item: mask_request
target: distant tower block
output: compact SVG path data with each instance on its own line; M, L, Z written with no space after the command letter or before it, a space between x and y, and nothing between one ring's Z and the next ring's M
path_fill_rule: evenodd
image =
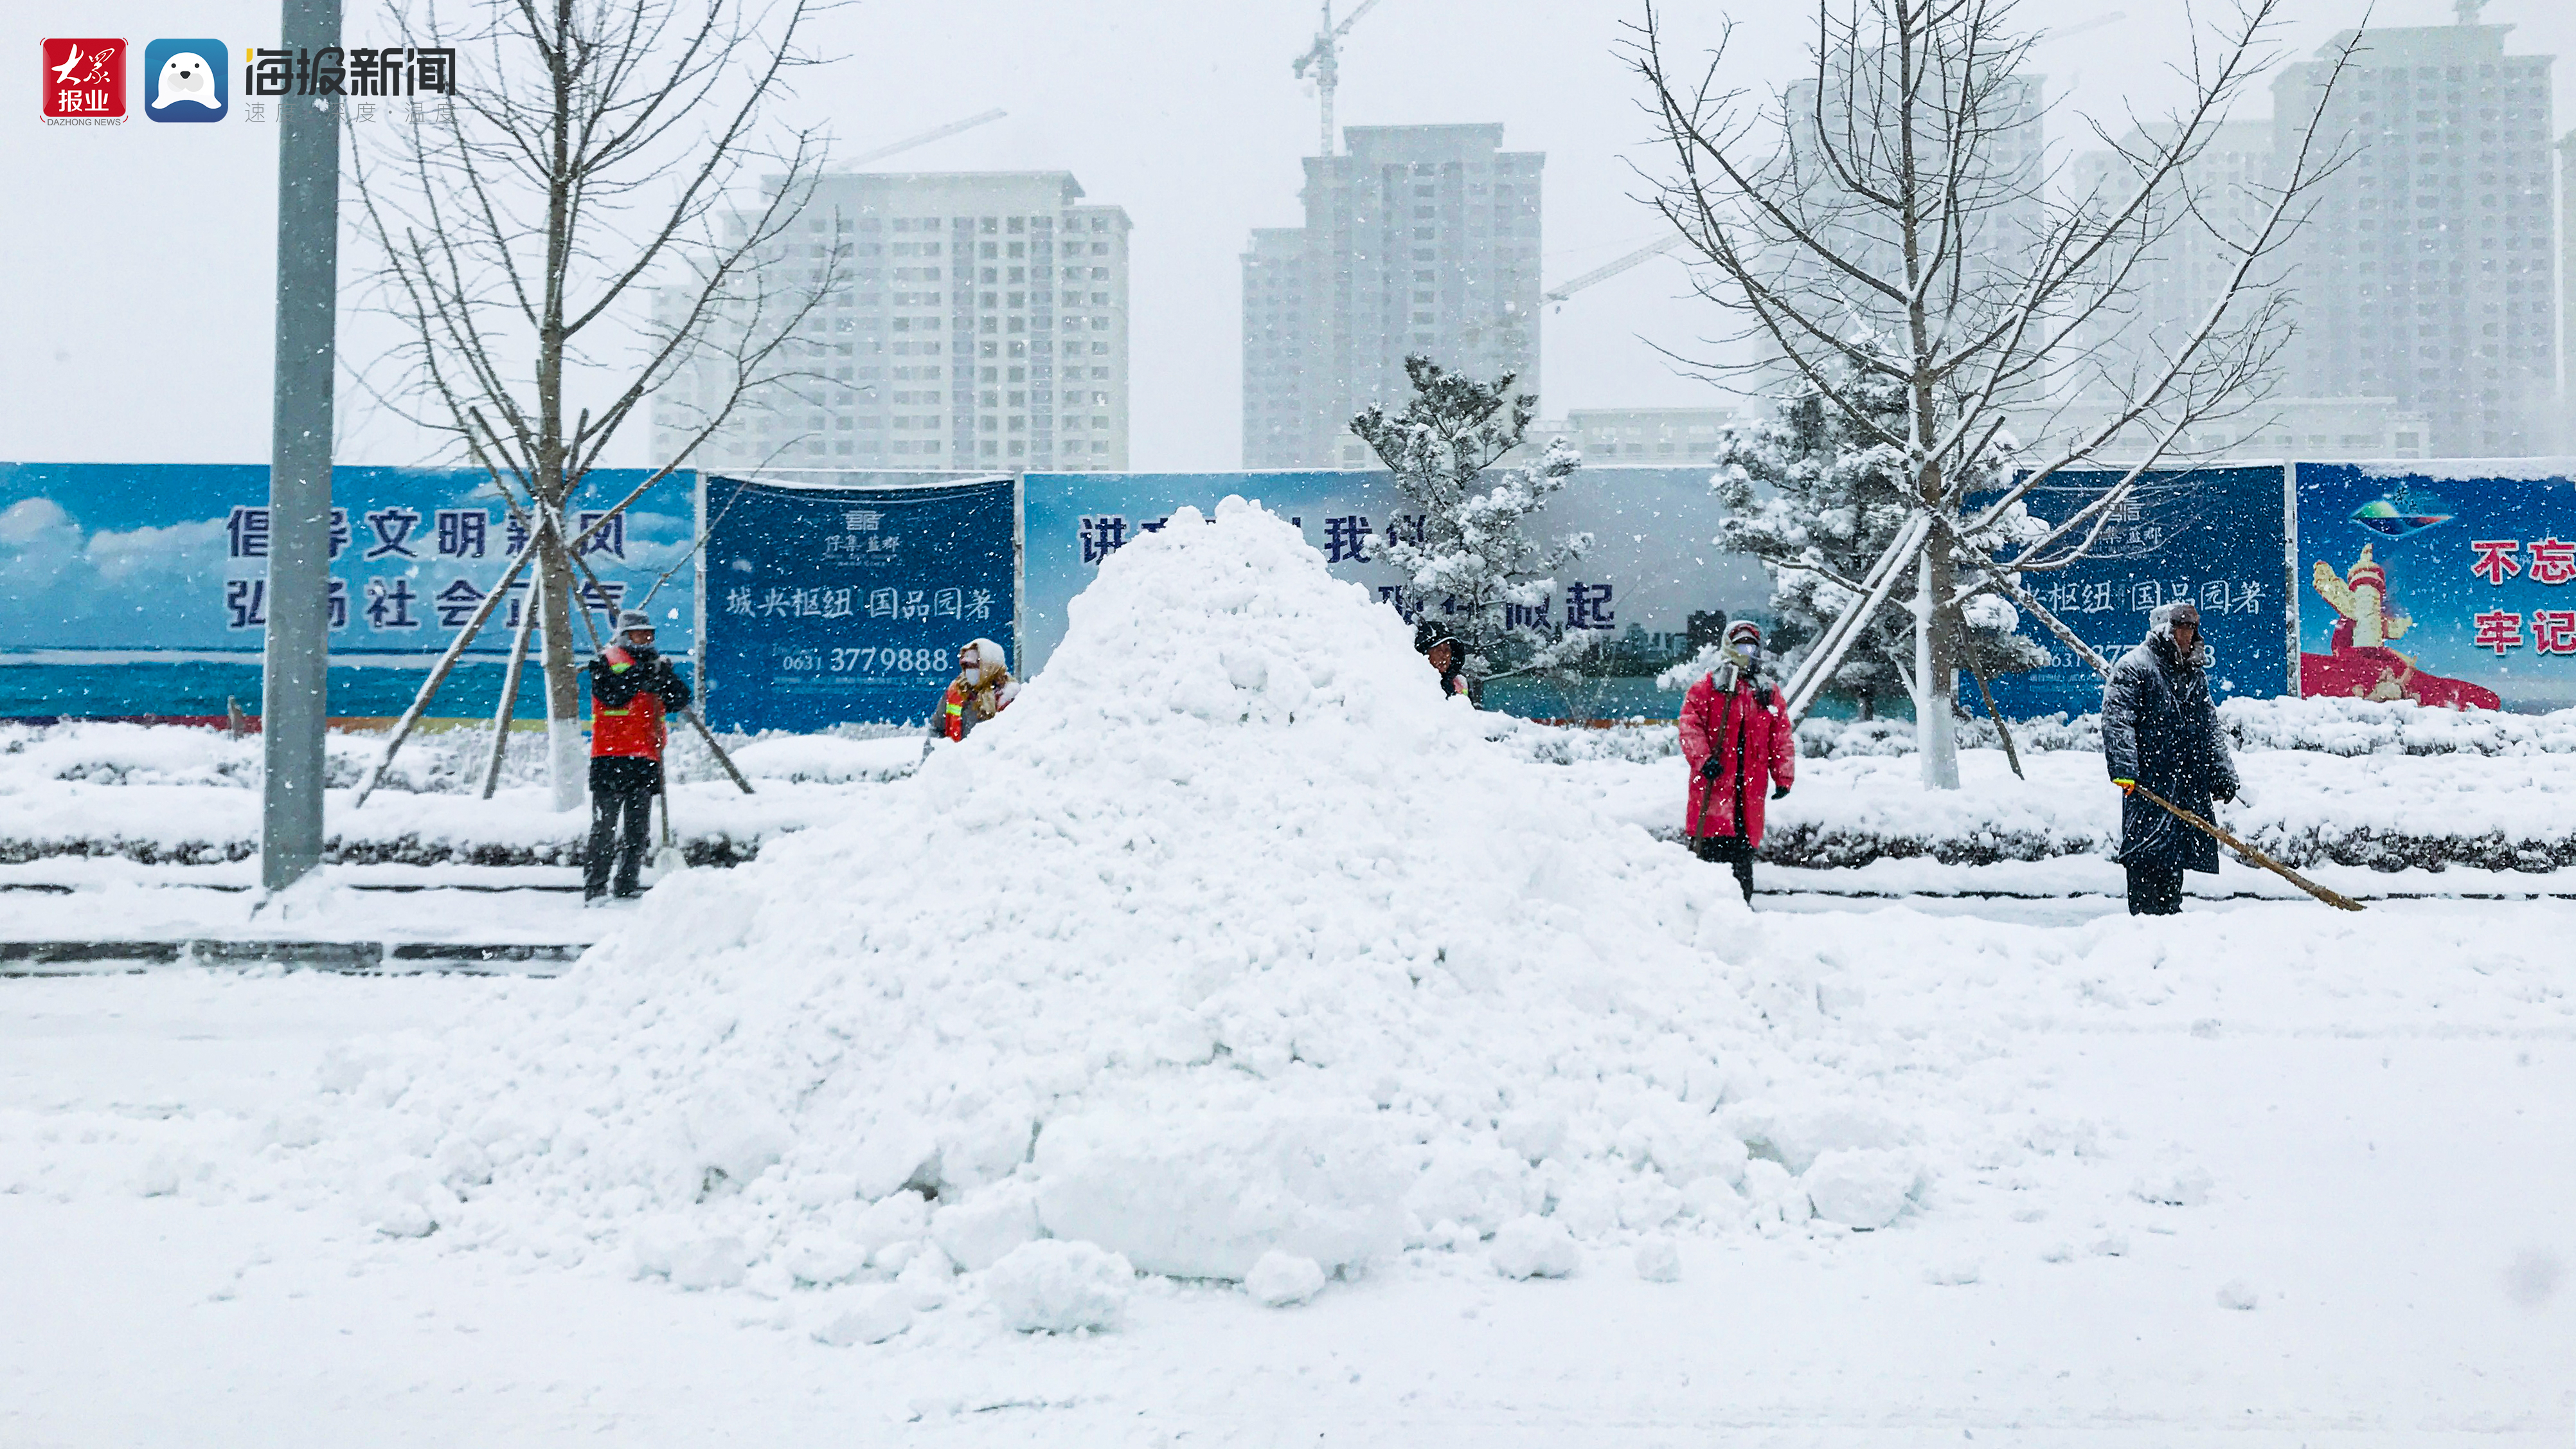
M1374 402L1400 407L1411 392L1403 360L1414 352L1484 381L1509 372L1516 392L1539 393L1541 153L1504 151L1502 125L1347 127L1347 154L1305 158L1304 227L1256 230L1243 257L1243 458L1246 468L1373 467L1377 461L1348 429L1352 416Z

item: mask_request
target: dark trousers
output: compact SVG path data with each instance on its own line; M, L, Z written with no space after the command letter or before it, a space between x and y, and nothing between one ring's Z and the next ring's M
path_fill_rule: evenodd
M641 757L594 757L590 763L589 781L592 806L592 824L584 856L584 898L595 898L609 889L612 864L615 868L615 893L627 897L638 892L640 872L648 846L652 799L659 789L661 774L659 762Z
M2183 873L2181 868L2150 864L2130 864L2126 866L2128 911L2133 915L2167 915L2180 913L2182 899Z
M1700 836L1694 843L1694 852L1704 861L1728 863L1748 905L1753 900L1753 849L1741 836L1727 835Z

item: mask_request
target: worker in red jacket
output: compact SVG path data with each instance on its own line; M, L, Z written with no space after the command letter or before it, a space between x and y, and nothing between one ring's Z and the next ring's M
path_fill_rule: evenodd
M1685 829L1695 853L1705 860L1729 863L1749 905L1753 895L1753 856L1762 839L1765 799L1786 797L1794 780L1796 752L1793 728L1781 693L1763 668L1761 628L1748 620L1729 625L1717 667L1689 687L1679 718L1680 745L1691 772Z
M638 896L640 871L648 845L651 802L663 785L662 759L668 736L666 716L688 708L692 695L668 660L655 649L655 629L648 614L629 610L620 616L617 636L589 665L593 711L589 781L593 821L584 857L584 904L596 902L608 891L614 862L616 897L626 900Z

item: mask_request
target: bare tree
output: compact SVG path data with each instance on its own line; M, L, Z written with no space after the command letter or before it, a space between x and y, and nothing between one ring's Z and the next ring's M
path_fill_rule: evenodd
M772 127L766 113L814 57L800 38L826 0L483 0L454 22L431 0L399 15L406 45L457 50L456 92L398 113L390 144L360 150L353 171L365 227L382 253L375 303L401 327L405 341L360 382L381 402L483 469L530 537L548 705L550 771L556 809L576 808L583 797L572 615L606 602L585 594L574 573L605 517L576 533L564 509L642 405L675 380L688 380L685 443L652 460L651 475L606 512L614 516L675 470L765 384L794 380L812 344L797 335L831 283L845 243L836 235L794 231L824 161L818 130ZM434 671L407 719L424 709L445 669Z
M1765 100L1728 82L1725 41L1698 61L1678 64L1654 8L1635 29L1633 56L1670 159L1653 200L1702 263L1699 292L1737 315L1758 362L1689 364L1710 377L1759 369L1822 395L1858 434L1897 455L1914 515L1873 569L1835 588L1848 602L1791 680L1791 708L1802 711L1911 568L1916 731L1926 787L1958 787L1953 709L1968 601L1995 592L2037 611L2018 574L2072 566L2098 541L2104 524L2193 423L2238 410L2265 386L2291 321L2280 255L2342 151L2318 137L2317 115L2359 36L2347 37L2248 223L2227 228L2202 201L2191 170L2245 90L2277 59L2281 0L2242 0L2209 30L2184 9L2194 45L2178 71L2188 98L2154 124L2091 128L2123 159L2095 185L2065 188L2038 145L2044 108L2028 62L2042 34L2015 28L2016 0L1816 0L1810 71ZM2216 304L2181 335L2142 351L2109 349L2100 339L2131 308L2138 277L2183 226L2209 228L2233 266ZM2117 481L2068 518L2043 524L2023 507L2032 490L2143 430ZM2001 439L2053 436L2002 486L1979 464ZM2070 430L2048 402L2079 376L2108 409ZM1901 418L1853 394L1852 377L1882 380L1903 390Z

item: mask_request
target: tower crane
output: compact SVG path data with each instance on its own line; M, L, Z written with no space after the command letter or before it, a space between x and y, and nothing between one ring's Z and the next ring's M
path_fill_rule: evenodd
M1575 277L1543 293L1543 302L1561 304L1575 293L1620 274L1655 257L1680 247L1687 239L1677 232L1649 245Z
M1005 109L996 108L974 116L947 124L866 152L844 163L841 169L854 169L1005 117L1008 113Z
M1331 0L1323 0L1318 31L1308 51L1293 63L1292 74L1303 80L1311 67L1321 106L1321 138L1319 154L1326 157L1336 155L1337 145L1334 110L1338 71L1338 43L1357 21L1377 5L1380 0L1363 0L1337 26L1333 19Z
M2042 40L2051 43L2120 22L2128 18L2125 11L2114 10L2063 29L2051 30L2043 33Z

